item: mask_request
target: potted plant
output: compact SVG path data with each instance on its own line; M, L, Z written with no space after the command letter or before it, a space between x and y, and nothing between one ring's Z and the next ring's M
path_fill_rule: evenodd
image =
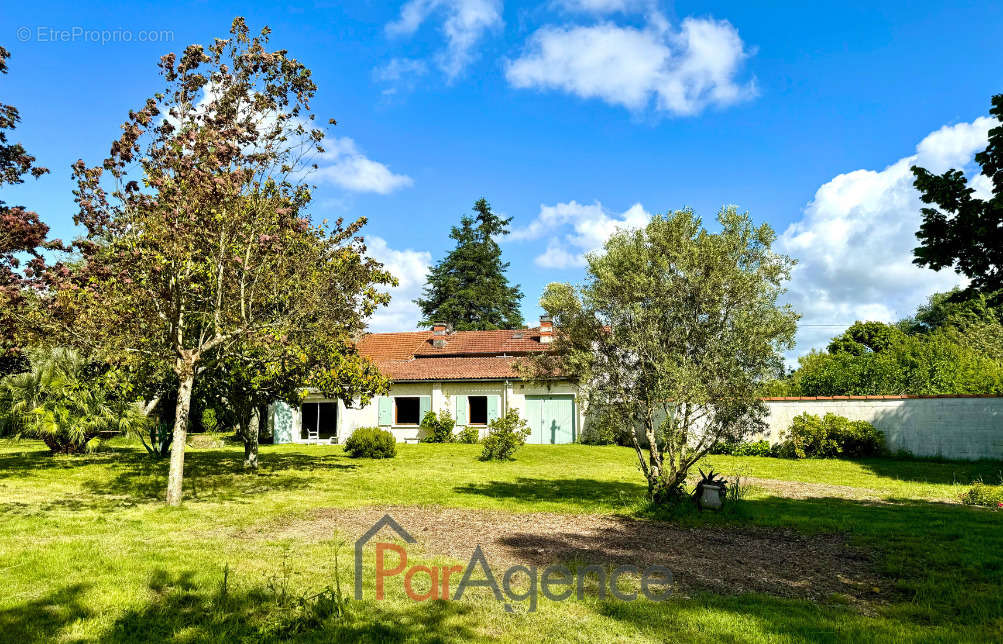
M726 498L727 488L727 481L719 475L716 476L713 470L706 474L702 470L698 468L701 478L695 487L694 498L700 510L706 509L719 510L722 508Z

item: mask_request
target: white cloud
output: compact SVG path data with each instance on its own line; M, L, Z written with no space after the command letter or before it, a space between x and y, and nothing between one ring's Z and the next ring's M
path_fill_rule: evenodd
M384 164L370 159L360 152L352 138L326 137L321 144L326 151L318 156L318 169L310 177L320 181L328 181L350 191L387 194L401 188L413 185L413 180L407 175L395 174Z
M370 320L369 330L374 332L415 330L421 317L420 310L413 300L421 294L432 259L429 251L397 250L390 248L385 240L376 236L369 236L366 241L369 255L384 264L385 268L399 280L399 286L389 289L392 299L388 307L379 309Z
M474 49L481 37L489 30L501 27L503 23L501 12L502 5L500 0L410 0L402 7L399 19L385 26L387 33L392 36L408 36L414 34L424 22L436 13L443 14L442 32L446 39L446 48L436 55L436 62L450 80L455 79L476 56Z
M411 90L415 87L419 79L429 72L427 62L419 59L403 58L394 58L386 64L373 70L373 79L386 85L382 92L385 96L395 94L401 89Z
M619 228L636 228L646 225L652 216L639 203L620 214L609 214L598 201L591 204L579 204L576 200L551 206L541 205L539 215L526 227L513 230L509 239L518 241L537 239L549 234L547 250L533 260L538 266L546 268L566 268L585 266L585 253L601 248L607 239Z
M710 19L685 18L679 30L673 30L657 11L649 16L649 24L643 29L606 23L590 26L542 27L531 36L522 56L506 65L506 77L513 87L561 90L585 98L595 98L636 111L644 110L653 102L656 110L679 115L693 115L711 105L724 106L755 96L755 85L736 80L742 62L749 55L736 29L729 22Z
M618 12L629 12L644 9L652 8L653 2L649 0L556 0L554 4L564 10L577 12L597 14L606 14Z
M943 127L924 138L916 147L916 153L901 159L880 171L862 169L837 176L819 188L813 200L806 207L802 219L791 224L779 237L777 248L799 260L790 285L789 300L802 315L797 354L823 346L843 328L809 326L851 323L857 319L891 322L911 314L933 292L947 290L966 281L950 269L937 272L914 265L912 251L919 241L914 237L922 219L920 211L923 205L913 185L912 164L939 173L953 167L961 168L970 165L973 155L985 147L993 120L983 117L972 122ZM983 181L976 179L974 186L984 190Z

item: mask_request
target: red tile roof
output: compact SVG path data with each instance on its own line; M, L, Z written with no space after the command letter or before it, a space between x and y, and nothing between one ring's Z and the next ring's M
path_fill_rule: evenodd
M376 363L382 373L393 381L442 380L512 379L518 379L519 375L514 367L519 358L509 357L448 357L444 358L421 358L403 361L377 361Z
M506 379L519 377L513 366L516 357L547 350L550 346L539 341L539 329L467 331L454 332L445 336L446 346L438 349L432 343L433 335L431 331L368 334L362 337L358 345L359 352L377 364L383 374L394 380Z

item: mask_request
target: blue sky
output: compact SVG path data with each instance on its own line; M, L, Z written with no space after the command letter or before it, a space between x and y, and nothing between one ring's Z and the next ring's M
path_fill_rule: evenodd
M640 225L653 214L690 206L709 221L723 204L735 204L778 230L778 247L800 259L788 297L803 314L798 351L817 345L841 329L816 325L902 317L932 293L960 282L959 276L922 270L909 264L919 214L907 167L917 161L934 169L971 165L971 155L985 146L989 97L1003 90L1003 69L994 58L1003 29L1003 5L995 2L912 3L674 3L625 0L560 0L531 4L485 0L414 0L404 3L343 2L7 3L0 18L0 42L11 51L10 74L0 80L3 100L20 108L23 121L15 136L53 173L4 193L6 201L34 208L62 238L75 235L69 165L78 158L94 163L104 156L128 110L139 106L159 85L156 62L162 54L226 35L232 17L243 14L252 28L272 27L273 42L310 66L320 90L313 105L320 118L336 117L337 156L318 177L314 217L367 216L371 250L401 276L393 305L373 320L375 330L412 329L418 315L410 301L419 293L425 267L449 250L448 228L482 195L513 220L514 234L503 246L513 281L522 284L526 319L540 315L537 300L546 282L581 280L581 257L618 225Z

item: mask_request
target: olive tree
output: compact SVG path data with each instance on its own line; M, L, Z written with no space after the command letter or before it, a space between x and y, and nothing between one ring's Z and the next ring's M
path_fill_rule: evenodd
M783 350L792 346L798 315L777 303L794 262L770 249L776 235L768 225L754 226L748 216L728 207L719 213L720 232L709 233L689 209L653 218L645 228L614 232L603 249L587 256L587 276L581 286L552 282L540 302L555 324L553 350L529 362L528 371L540 379L560 374L577 378L590 415L617 416L627 428L648 486L648 497L660 504L681 493L688 469L719 440L737 440L761 428L765 409L757 394L762 382L780 371Z

